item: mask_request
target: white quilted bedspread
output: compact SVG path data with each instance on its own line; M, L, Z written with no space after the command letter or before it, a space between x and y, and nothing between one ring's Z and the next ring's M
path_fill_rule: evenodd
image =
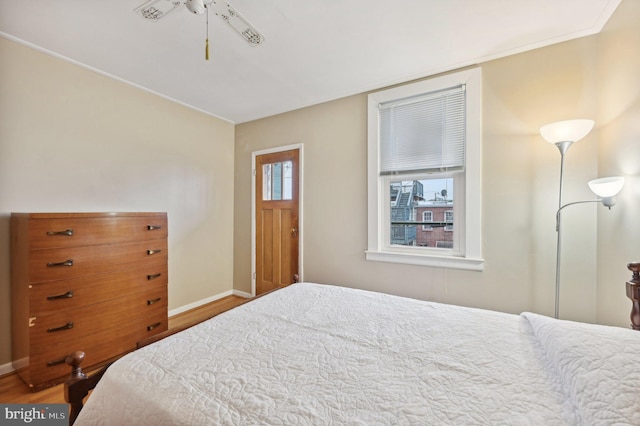
M278 291L128 355L112 365L90 397L76 424L125 425L456 425L640 425L640 374L634 365L640 358L640 333L629 330L559 321L532 314L513 315L427 302L332 286L302 283Z

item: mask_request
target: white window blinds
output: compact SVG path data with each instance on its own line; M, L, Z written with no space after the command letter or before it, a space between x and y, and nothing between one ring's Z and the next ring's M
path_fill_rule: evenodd
M466 116L465 111L465 85L448 89L379 104L380 146L380 175L449 171L464 169Z

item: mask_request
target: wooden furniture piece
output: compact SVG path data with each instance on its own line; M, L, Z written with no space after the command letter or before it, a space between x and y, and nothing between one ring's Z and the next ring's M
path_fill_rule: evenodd
M632 307L630 315L631 323L631 327L635 330L640 330L640 262L634 262L627 265L628 269L633 272L632 279L626 283L626 296L632 300Z
M10 220L11 238L12 343L14 367L27 385L35 392L65 380L68 371L65 362L71 348L80 349L87 353L85 364L90 367L100 365L136 347L136 342L167 329L167 213L13 213Z

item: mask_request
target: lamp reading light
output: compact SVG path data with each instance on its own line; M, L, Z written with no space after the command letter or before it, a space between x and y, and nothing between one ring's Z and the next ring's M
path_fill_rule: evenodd
M622 189L624 185L624 177L606 177L589 181L588 184L591 191L599 197L604 206L608 207L610 209L615 203L615 197Z
M598 198L595 200L578 201L565 204L560 206L556 213L557 250L556 261L556 298L555 317L558 319L559 307L560 264L561 247L560 244L560 214L563 209L572 205L590 203L596 203L600 202L609 209L615 205L615 196L620 192L624 185L624 177L606 177L589 181L588 185L591 190Z

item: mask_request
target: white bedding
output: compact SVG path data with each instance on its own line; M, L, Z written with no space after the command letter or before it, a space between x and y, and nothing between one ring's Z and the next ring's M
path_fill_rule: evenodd
M109 425L367 425L379 424L464 425L640 425L640 373L635 365L640 357L640 332L560 321L532 314L514 315L420 301L333 286L299 283L266 296L126 356L111 366L79 415L76 425L94 424Z

